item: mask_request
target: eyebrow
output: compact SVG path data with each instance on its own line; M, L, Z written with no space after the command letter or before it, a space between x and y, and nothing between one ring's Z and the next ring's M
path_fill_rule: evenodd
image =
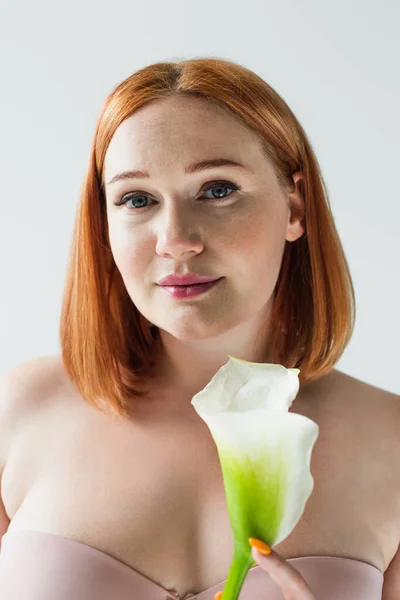
M191 174L218 167L227 166L241 168L247 170L251 170L241 164L231 159L219 158L190 163L185 169L185 174ZM111 180L107 182L108 185L121 180L136 179L143 179L150 178L150 174L148 172L139 170L129 170L131 171L126 171L116 174Z

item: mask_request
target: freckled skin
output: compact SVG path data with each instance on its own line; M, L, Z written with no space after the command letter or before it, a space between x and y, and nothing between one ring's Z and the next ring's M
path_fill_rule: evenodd
M290 194L279 186L272 165L263 155L256 135L234 116L217 107L213 107L201 98L168 98L145 106L122 123L116 131L107 150L104 168L104 181L108 181L118 172L130 169L140 169L150 172L151 179L122 181L106 186L107 214L111 247L115 261L131 299L143 315L160 329L163 342L170 361L170 372L175 369L192 389L207 383L212 375L226 362L228 353L246 360L255 360L253 344L261 323L269 312L286 242L296 241L303 233L304 204L297 185L301 173L294 175L295 190ZM162 277L174 271L190 271L225 279L205 295L182 301L170 297L155 283ZM236 160L251 170L244 170L233 167L222 167L189 175L184 175L184 168L193 161L221 157ZM216 193L205 188L219 181L233 182L243 187L239 192L224 187L226 200L218 202ZM112 204L124 195L140 191L141 201L136 203L129 197L128 204L117 207ZM188 375L194 360L198 368L198 375ZM143 200L142 194L148 197L147 205ZM135 212L132 207L144 205Z

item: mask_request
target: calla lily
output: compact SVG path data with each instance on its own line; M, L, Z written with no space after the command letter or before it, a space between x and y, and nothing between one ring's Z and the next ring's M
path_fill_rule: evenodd
M287 412L299 390L298 369L285 367L279 364L255 363L242 360L229 355L229 361L214 376L207 386L193 397L191 403L207 425L215 442L220 460L229 517L234 536L234 553L223 593L223 600L237 600L248 570L255 564L249 542L250 536L263 541L271 547L286 538L298 522L314 486L314 481L310 471L311 452L319 433L319 426L306 416Z

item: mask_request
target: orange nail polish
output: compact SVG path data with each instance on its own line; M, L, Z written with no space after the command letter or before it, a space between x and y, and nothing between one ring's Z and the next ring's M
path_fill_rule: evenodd
M222 598L223 593L224 592L220 591L215 594L214 600L221 600Z
M255 547L258 551L264 555L268 555L272 552L271 551L270 547L265 543L255 538L249 538L249 542L252 547Z

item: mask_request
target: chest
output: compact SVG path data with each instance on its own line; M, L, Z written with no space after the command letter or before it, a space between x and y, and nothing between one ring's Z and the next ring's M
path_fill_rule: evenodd
M15 445L4 480L5 499L13 517L9 528L32 529L57 534L83 542L111 555L167 589L175 589L183 596L188 590L205 589L226 578L233 553L233 537L227 511L221 470L216 447L207 426L197 415L190 419L164 414L158 418L140 419L135 423L110 421L86 408L59 412L28 428ZM314 479L314 488L299 522L289 536L274 548L284 557L323 555L349 557L369 563L384 572L389 551L385 548L386 532L393 526L395 509L387 492L391 474L386 462L386 450L379 441L379 427L368 432L368 419L363 428L356 426L356 419L329 411L312 413L305 405L300 411L320 425L320 434L313 450L310 469ZM16 473L22 474L19 488L10 484L17 479ZM377 436L371 445L371 435Z

